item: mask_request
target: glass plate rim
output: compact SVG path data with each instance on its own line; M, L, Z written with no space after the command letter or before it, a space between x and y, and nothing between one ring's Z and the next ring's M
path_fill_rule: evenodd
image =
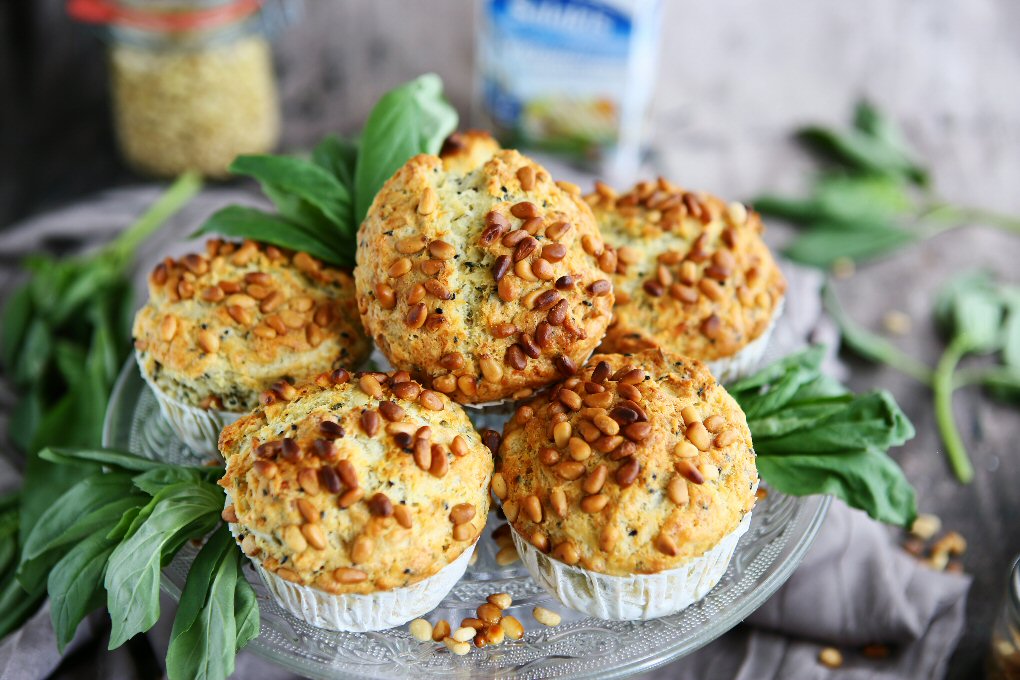
M795 516L789 521L803 521L802 515L809 514L804 532L794 544L785 558L746 599L721 614L723 625L717 625L711 633L691 643L680 643L666 653L652 652L615 668L600 672L598 677L607 679L625 677L659 668L696 651L727 633L768 600L790 577L799 566L804 556L813 544L830 507L832 496L795 497L799 504ZM324 674L313 660L287 656L270 645L263 643L257 636L246 648L287 670L303 672L310 678L321 680L334 680L338 677L355 679L372 677L348 672ZM102 434L103 446L109 446L114 439L117 420L111 407L123 401L123 394L135 381L143 390L147 387L142 379L135 361L129 358L122 368L112 391L104 419ZM161 570L160 580L161 588L176 601L180 600L181 589ZM513 677L507 672L497 672L495 677Z

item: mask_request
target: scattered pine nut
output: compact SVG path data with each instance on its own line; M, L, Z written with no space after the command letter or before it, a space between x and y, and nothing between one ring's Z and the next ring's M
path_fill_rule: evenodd
M412 621L409 625L409 631L413 638L421 642L432 641L433 627L427 620L418 618Z
M451 637L445 637L442 641L451 652L459 656L464 656L470 652L471 646L468 642L460 642Z
M477 632L475 628L471 627L461 627L454 632L451 637L458 642L467 642L474 638Z
M932 514L919 514L914 521L910 529L910 533L924 541L930 540L941 530L942 524L940 518Z
M513 545L508 545L499 550L496 556L496 563L500 566L507 566L519 560L519 556L515 546Z
M434 625L432 636L433 641L438 642L443 641L443 639L449 636L451 632L450 624L444 620L440 620Z
M821 650L818 657L819 661L825 666L833 669L841 667L843 663L843 655L839 650L833 647L826 647Z
M543 607L535 607L533 611L534 618L541 624L550 627L558 626L561 622L561 615Z
M890 310L884 314L882 322L884 327L887 332L894 335L903 336L910 332L912 325L912 320L910 316L903 312L898 310Z
M524 628L520 621L514 616L506 615L500 621L500 625L504 632L505 636L513 640L520 640L524 635Z
M508 593L502 592L504 593L494 593L488 596L487 601L492 604L496 605L501 610L505 610L512 605L512 596Z

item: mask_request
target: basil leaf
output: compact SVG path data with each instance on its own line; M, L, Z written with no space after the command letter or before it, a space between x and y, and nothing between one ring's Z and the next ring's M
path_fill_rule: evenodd
M237 562L237 570L238 576L234 596L234 608L236 624L236 641L235 653L240 651L252 640L258 637L260 630L260 614L255 592L251 585L244 576L242 566L244 559L239 551L235 550L234 558Z
M74 448L54 446L41 450L38 456L47 461L60 464L81 464L86 463L95 464L137 472L164 469L168 465L127 452L110 449Z
M437 154L445 138L456 129L458 118L456 112L442 96L442 81L434 74L427 74L387 92L377 103L367 119L361 137L361 149L355 171L355 224L361 223L377 193L391 176L412 157L419 154Z
M856 128L883 144L893 152L908 160L906 174L913 181L922 186L926 186L930 180L927 171L909 159L913 154L900 130L891 119L885 116L868 102L862 100L857 106L855 111L854 122Z
M915 434L913 427L890 394L884 391L877 391L857 396L841 409L823 420L817 421L809 431L791 432L778 437L756 438L752 429L752 436L756 452L765 455L816 454L823 455L868 448L883 450L903 444Z
M934 311L937 325L952 341L959 337L964 339L967 352L988 352L999 348L1003 338L1000 330L1005 310L997 288L989 275L981 270L958 274L942 288L936 298Z
M11 632L21 626L24 622L38 606L45 593L32 594L25 591L16 579L10 578L0 585L0 638L4 637Z
M1006 318L1003 328L1002 355L1003 363L1010 368L1020 369L1020 290L1013 289L1006 293L1005 302Z
M304 213L294 210L295 203L288 199L297 198L313 206L335 225L349 225L351 221L352 200L349 190L337 178L315 163L301 159L287 156L251 155L237 157L230 167L231 173L249 175L259 181L272 199L285 217L300 220Z
M76 545L55 565L49 575L47 588L50 595L50 610L51 620L57 639L58 649L62 654L65 647L73 638L78 626L87 614L102 606L105 602L103 583L108 560L118 541L109 538L104 531L98 531Z
M890 224L880 226L872 223L870 228L865 227L863 222L856 228L848 228L846 224L828 223L812 224L810 230L798 236L783 252L792 260L815 267L826 268L839 258L849 258L855 260L861 260L875 257L901 247L917 240L917 236Z
M763 390L772 383L780 379L792 369L809 372L813 375L817 375L825 355L825 347L821 345L815 345L785 357L761 369L757 372L728 386L727 390L732 394L739 392L747 392L749 397L757 394L762 395Z
M237 551L233 539L225 527L221 526L209 539L196 558L189 572L172 629L166 660L168 680L219 680L227 678L233 671L236 652L236 626L234 602L238 573Z
M214 213L192 236L219 234L230 237L251 239L306 253L326 262L338 266L352 266L354 258L354 253L340 252L331 242L332 234L315 232L307 227L280 216L271 214L252 208L237 206L229 206Z
M917 168L915 164L898 149L891 147L883 140L856 130L850 130L842 132L819 126L808 126L798 131L796 138L804 146L823 158L857 172L868 172L907 178L916 183L923 184L926 180L926 175Z
M758 418L748 418L748 426L754 433L755 441L769 437L778 437L811 427L816 426L844 409L851 397L837 397L790 408Z
M8 434L13 444L21 451L29 451L32 442L36 437L39 423L42 419L45 406L43 396L43 390L41 385L35 384L28 389L14 407L8 423Z
M41 562L38 558L66 543L70 531L71 540L92 531L75 534L76 526L80 529L83 518L121 498L130 494L132 488L130 476L122 474L100 474L86 477L55 500L48 499L49 507L39 518L25 539L17 577L27 589L33 591L45 581L45 573L39 574Z
M352 196L355 190L355 170L358 154L358 148L355 143L335 135L329 135L321 140L314 148L312 154L312 161L335 177L348 189ZM353 213L349 219L353 220Z
M901 183L889 177L868 175L862 176L828 175L819 179L815 186L815 200L818 210L815 216L815 220L827 218L836 221L862 225L868 225L872 220L878 223L908 212L912 207L912 201Z
M16 385L28 385L41 379L52 354L53 336L47 323L41 318L37 317L31 321L25 335L25 341L13 367L12 378Z
M784 493L796 495L831 494L843 500L852 507L863 510L876 520L900 526L909 526L916 516L916 497L913 489L893 460L881 452L872 448L835 455L757 455L757 466L762 479L770 486Z
M175 484L190 482L197 483L202 481L202 477L194 468L164 466L150 470L133 478L133 482L136 487L149 494L155 496L166 487Z
M21 286L12 293L4 305L0 338L3 365L8 372L12 372L24 341L32 315L33 309L31 294L28 286Z
M814 199L795 199L769 194L765 194L754 198L751 202L753 209L764 215L775 217L796 223L808 223L817 220L820 214L820 207Z
M202 536L213 529L218 522L223 503L222 491L212 485L179 484L166 488L166 494L135 533L121 542L110 557L105 583L112 623L109 648L113 650L138 633L149 630L159 617L159 576L162 563L170 558L184 541Z

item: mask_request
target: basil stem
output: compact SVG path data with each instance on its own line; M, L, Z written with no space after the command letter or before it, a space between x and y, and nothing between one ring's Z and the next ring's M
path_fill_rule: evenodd
M960 482L967 483L974 477L974 471L955 421L952 410L952 396L955 389L954 376L956 366L968 350L969 342L965 336L958 336L953 339L940 358L933 375L932 385L937 426L946 449L946 455L955 474Z

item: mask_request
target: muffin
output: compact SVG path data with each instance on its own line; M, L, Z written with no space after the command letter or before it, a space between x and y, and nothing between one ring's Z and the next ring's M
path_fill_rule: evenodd
M606 243L613 247L617 262L615 275L616 305L613 321L598 351L626 353L656 347L706 362L717 379L727 382L750 373L762 358L775 320L780 314L786 286L784 278L761 237L763 230L760 216L739 203L727 203L704 193L687 192L661 179L657 183L641 182L623 196L599 182L596 192L588 196Z
M607 272L616 270L612 254L604 252L597 225L587 204L572 185L554 182L542 167L514 150L499 150L487 135L472 134L448 144L444 158L422 154L411 159L384 186L377 195L358 233L356 280L359 310L367 332L395 368L408 371L432 388L463 404L480 404L530 396L534 390L573 373L599 344L610 320L614 293Z
M598 618L628 620L653 618L673 614L705 596L723 575L738 539L748 527L758 481L750 434L741 408L700 362L656 349L629 355L597 355L575 376L521 407L506 426L500 449L501 468L491 485L511 526L521 558L534 579L565 605Z
M297 389L286 384L262 398L265 406L223 429L219 447L228 464L220 483L228 495L224 516L244 553L251 559L278 603L292 614L318 627L348 631L380 630L401 624L434 609L465 571L488 514L492 456L458 405L400 374L367 373L355 378L341 368Z
M353 280L349 273L324 265L308 255L250 241L239 244L209 239L205 254L188 254L177 260L167 257L149 276L149 301L135 315L133 331L137 360L143 377L152 388L169 423L185 443L198 453L215 453L220 429L257 405L259 394L278 380L302 381L334 368L358 366L372 349L357 316Z

